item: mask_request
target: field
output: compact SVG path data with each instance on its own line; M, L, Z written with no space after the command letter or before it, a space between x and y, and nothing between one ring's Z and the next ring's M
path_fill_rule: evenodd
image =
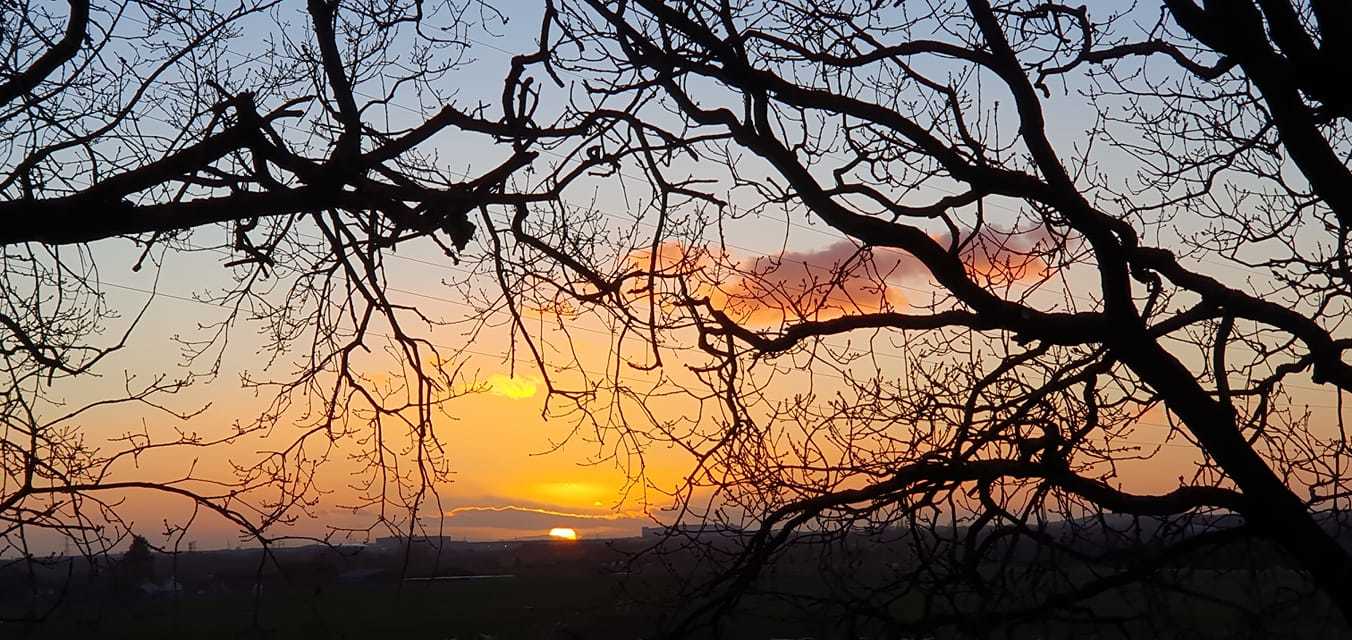
M211 552L183 556L173 565L176 588L147 591L118 580L114 569L99 579L72 574L66 592L51 596L61 565L51 565L44 589L52 603L42 624L0 624L0 638L53 638L270 640L288 638L345 639L401 638L437 640L656 638L699 599L699 592L684 591L677 575L623 563L641 543L590 541L457 545L434 556L414 553L407 568L400 567L404 556L367 548L358 552L298 549L281 554L281 570L259 572L257 551ZM807 546L800 557L786 556L716 631L704 630L696 636L755 640L785 639L1012 640L1175 638L1193 640L1244 638L1339 638L1340 624L1323 601L1302 596L1307 585L1299 574L1279 566L1253 569L1191 567L1177 574L1167 588L1132 586L1112 590L1070 609L998 625L988 625L976 614L936 629L887 627L863 611L843 609L832 600L844 583L858 588L886 574L880 561L840 566L818 564ZM868 598L895 620L916 620L936 606L935 594L919 590L895 592L879 589ZM1045 576L1009 585L1016 597L1000 601L1005 609L1035 604L1042 594L1061 590ZM21 615L30 596L13 588L0 594L0 618ZM1092 575L1059 573L1061 579L1087 583ZM155 561L162 586L169 558ZM969 601L961 609L981 611ZM409 575L442 579L402 579Z

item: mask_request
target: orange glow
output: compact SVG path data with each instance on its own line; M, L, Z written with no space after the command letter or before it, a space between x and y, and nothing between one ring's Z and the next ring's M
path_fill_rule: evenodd
M597 506L596 503L613 497L615 490L612 485L594 481L574 481L570 482L550 482L534 483L525 493L533 498L542 499L554 504L576 507Z
M432 415L437 441L453 442L453 482L436 486L453 505L485 505L445 508L449 536L483 539L519 539L547 534L549 540L577 540L582 532L561 525L569 521L585 528L590 539L636 534L649 519L646 493L628 488L656 486L669 493L683 482L694 458L677 446L646 447L637 466L578 464L596 451L585 432L556 452L553 445L568 440L578 423L541 409L549 388L529 355L512 349L510 325L474 333L474 357L449 349L424 365L449 372L465 367L451 390L470 392ZM788 250L772 258L668 241L652 251L625 254L641 272L655 265L662 277L655 279L653 305L667 305L676 297L669 277L680 276L691 297L701 297L753 328L777 327L780 323L906 308L902 285L911 284L923 294L928 271L907 253L881 246L866 250L845 242ZM169 449L153 449L113 470L122 478L171 481L188 473L209 478L231 477L230 460L253 462L261 451L283 448L302 430L279 429L247 437L218 456L197 457ZM359 481L372 473L365 458L335 455L317 478L332 488L313 519L301 518L306 535L330 525L358 528L368 525L373 511L345 508L367 502ZM1032 251L1039 234L1031 232L1008 239L990 232L969 244L962 257L970 273L1000 281L1039 276L1051 269ZM234 433L236 419L271 412L267 395L225 386L202 385L184 393L185 406L210 402L210 409L187 427L207 439ZM555 385L571 390L587 383L576 369L608 371L616 348L609 332L593 331L572 334L549 328L551 344L572 349L577 367L549 372ZM156 439L175 439L180 422L137 404L108 406L85 417L117 425L113 432L138 431L144 423ZM377 350L352 366L395 404L406 390L400 362ZM192 504L138 492L126 514L135 522L185 522L192 516ZM1168 492L1192 462L1185 447L1166 447L1159 457L1174 456L1172 466L1141 462L1135 474L1154 483L1145 489ZM587 309L561 296L526 301L533 326L550 327L554 318L579 318L578 324L596 322ZM654 418L696 415L702 402L680 395L655 394L642 401ZM203 518L192 534L203 549L234 545L236 528L227 521ZM680 364L670 364L665 372L623 371L627 386L689 383ZM378 432L390 450L411 451L418 435L391 422ZM175 354L168 324L163 332L142 334L137 353ZM647 282L644 278L626 281L623 295L632 296L636 313L642 312ZM459 344L459 330L437 328L424 335L445 345ZM791 394L801 385L837 385L813 381L803 371L779 387ZM356 423L340 445L359 452L367 445ZM453 319L462 311L419 302L423 313ZM656 423L631 427L661 438L666 426ZM173 359L127 364L127 368L172 366ZM214 315L185 315L182 323L206 324ZM550 361L565 364L569 353Z

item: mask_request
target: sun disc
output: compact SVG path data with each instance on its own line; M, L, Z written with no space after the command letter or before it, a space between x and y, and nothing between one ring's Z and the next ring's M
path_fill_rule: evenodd
M537 390L536 385L532 380L499 374L492 374L488 380L488 387L493 394L510 399L517 400L533 397Z
M575 540L579 537L577 533L573 528L560 527L558 528L553 528L549 531L549 535L551 538L564 540Z

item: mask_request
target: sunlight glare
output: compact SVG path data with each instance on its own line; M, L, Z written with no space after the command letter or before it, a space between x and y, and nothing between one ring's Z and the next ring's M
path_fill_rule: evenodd
M565 540L576 540L578 537L577 533L573 528L560 527L558 528L552 528L549 533L550 538Z
M494 374L489 377L489 387L493 394L511 399L525 399L536 395L536 384L528 379L498 374Z

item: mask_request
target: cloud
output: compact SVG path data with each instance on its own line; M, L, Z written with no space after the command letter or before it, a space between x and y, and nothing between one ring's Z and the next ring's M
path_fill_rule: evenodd
M507 514L511 517L524 516L528 517L543 516L582 520L619 520L630 519L634 517L616 513L595 513L575 512L523 505L471 505L453 508L444 513L448 517L470 516L466 520L473 519L474 515L497 514Z
M905 297L892 281L897 265L878 260L878 255L847 242L838 242L814 251L784 253L777 256L748 258L739 265L740 277L716 287L723 297L713 296L714 304L743 322L754 324L773 324L795 320L824 320L842 316L891 310L907 306Z
M1043 253L1054 246L1054 239L1044 225L1028 230L1004 230L987 226L980 233L965 238L961 256L970 276L989 287L999 287L1022 281L1037 280L1045 277L1051 273L1051 268L1043 257ZM947 246L949 236L945 235L937 239Z
M585 537L637 535L642 527L652 524L651 520L640 515L609 512L580 512L525 505L504 504L500 505L472 505L457 507L444 512L447 528L477 537L492 538L505 538L527 536L542 536L554 528L573 528Z
M903 281L919 281L928 276L928 270L908 252L884 247L865 249L851 241L839 241L816 249L784 252L773 256L737 256L671 242L660 245L654 262L651 250L635 252L629 256L634 267L645 270L654 264L659 275L681 274L694 295L708 297L710 303L743 324L771 325L804 320L824 320L842 316L896 310L907 306ZM961 241L960 256L970 276L985 287L995 288L1046 276L1050 269L1040 254L1048 245L1049 235L1044 227L1026 231L1007 231L988 226ZM948 234L935 236L935 240L946 246L950 245Z
M871 253L841 242L812 252L788 252L775 256L744 256L717 253L706 247L690 247L670 241L659 246L655 261L651 250L636 251L629 256L633 267L646 271L652 266L660 277L679 275L694 297L707 297L711 304L742 323L768 325L802 319L826 319L849 314L872 312L905 306L905 298L873 261Z

